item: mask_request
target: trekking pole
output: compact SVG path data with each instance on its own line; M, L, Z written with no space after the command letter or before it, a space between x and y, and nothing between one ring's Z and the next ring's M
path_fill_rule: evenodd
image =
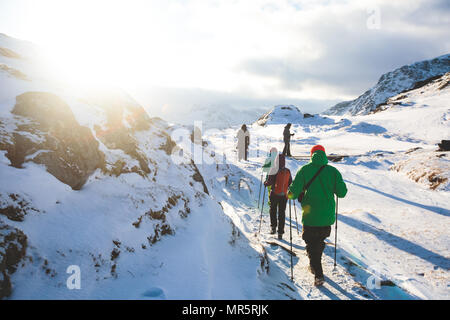
M261 210L260 221L259 229L258 234L260 233L261 229L262 222L263 212L264 205L265 195L266 187L264 187L263 195L262 204Z
M263 176L263 172L261 173L260 186L259 190L258 205L258 209L259 207L261 194L262 182Z
M289 210L290 228L290 246L291 254L290 252L291 258L291 281L294 281L293 274L293 255L292 236L292 227L291 210L291 199L289 199Z
M297 232L299 236L299 232L298 225L297 216L296 209L295 200L293 201L294 205L294 210L296 222Z
M334 269L336 269L336 265L337 249L337 233L338 215L338 197L336 194L336 209L335 216L336 214L335 229L335 244L334 261Z

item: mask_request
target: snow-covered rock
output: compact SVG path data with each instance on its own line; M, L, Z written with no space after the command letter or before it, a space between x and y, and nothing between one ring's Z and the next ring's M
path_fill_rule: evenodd
M95 170L104 167L104 154L98 150L99 144L88 127L79 126L68 104L56 95L44 92L26 92L16 97L16 103L12 111L17 129L8 133L8 139L2 145L2 149L7 149L6 157L11 161L11 165L17 168L22 168L25 161L32 161L39 164L44 164L49 172L61 181L69 185L76 190L80 189ZM9 145L8 140L14 142ZM25 124L28 119L29 123Z
M19 59L23 60L35 58L39 51L35 45L30 42L14 38L0 32L0 56L13 59Z
M270 110L259 118L255 123L262 126L273 124L285 124L289 123L296 124L300 123L304 117L303 113L294 105L277 105Z
M404 174L413 180L426 186L433 190L437 190L450 191L450 163L449 152L440 152L418 149L413 149L406 152L407 157L394 164L390 169Z
M380 104L376 109L372 111L374 113L386 110L386 109L391 108L414 107L418 99L421 99L434 96L440 96L443 94L447 94L450 90L450 72L445 73L445 74L431 78L416 84L413 89L405 91L388 99L384 104Z
M417 85L421 86L421 82L434 77L442 75L450 71L450 53L430 60L426 60L403 66L395 70L382 75L375 86L370 89L353 101L348 101L342 102L334 106L323 113L327 115L345 115L343 114L360 115L367 114L374 110L379 105L385 103L387 99L407 90L413 89Z
M0 299L7 297L12 293L12 286L10 277L17 269L18 265L25 255L27 244L27 238L22 231L5 224L0 220Z

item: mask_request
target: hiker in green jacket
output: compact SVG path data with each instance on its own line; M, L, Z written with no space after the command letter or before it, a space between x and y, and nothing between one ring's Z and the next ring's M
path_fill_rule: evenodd
M302 237L306 244L307 253L310 260L310 270L315 276L315 285L319 286L323 284L324 278L321 262L322 253L325 247L324 240L331 234L331 226L335 221L335 206L334 193L340 198L344 198L347 192L347 188L339 171L333 166L327 165L328 161L324 147L320 145L316 145L311 150L311 162L305 165L298 171L292 184L289 189L288 199L297 199L307 184L315 175L322 166L323 168L313 181L305 192L301 202L303 231Z

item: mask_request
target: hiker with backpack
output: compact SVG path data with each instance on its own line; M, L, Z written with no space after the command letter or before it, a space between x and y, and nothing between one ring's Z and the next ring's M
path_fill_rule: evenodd
M287 201L287 194L289 186L292 182L292 177L289 169L285 167L285 156L282 154L278 154L278 170L275 174L269 175L267 179L264 183L265 187L270 187L269 200L270 198L270 212L271 230L271 234L276 234L278 231L278 239L282 239L285 223L285 213Z
M276 148L272 147L270 150L268 155L264 162L262 168L260 185L258 203L258 209L261 198L261 189L263 182L263 177L264 173L266 173L266 177L265 179L266 181L268 176L276 174L278 171L278 152ZM270 194L270 185L268 188L268 194ZM268 200L268 204L270 207L270 197ZM265 194L265 190L264 188L264 193L263 198ZM264 204L264 199L263 202Z
M243 124L239 130L237 134L238 144L237 143L238 155L238 159L240 162L243 158L246 162L248 159L248 151L250 140L250 135L248 130L245 124Z
M306 249L310 262L310 270L315 276L315 285L320 287L324 282L324 277L321 263L321 259L325 246L324 240L331 234L331 227L335 222L335 205L334 195L342 199L347 193L347 188L339 171L333 166L327 165L328 161L324 147L320 145L316 145L311 150L311 162L305 165L298 171L292 184L289 189L288 199L297 199L301 202L303 231L302 238L306 244Z
M283 136L283 140L285 144L284 147L283 151L283 155L290 157L292 156L290 150L290 143L291 137L295 134L292 134L290 133L291 123L289 123L284 127Z

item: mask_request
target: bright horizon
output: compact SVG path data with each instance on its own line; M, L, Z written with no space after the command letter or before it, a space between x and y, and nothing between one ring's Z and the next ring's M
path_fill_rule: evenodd
M0 2L0 32L37 44L50 56L53 62L74 82L86 82L86 72L90 82L117 85L128 91L145 105L155 104L154 109L172 103L172 110L182 103L193 105L221 103L228 105L254 106L259 104L292 103L311 112L320 112L337 102L355 98L375 83L382 74L397 67L450 52L450 6L443 1L405 1L392 3L388 1L214 1L189 0L185 1L99 0L93 1L15 0Z

